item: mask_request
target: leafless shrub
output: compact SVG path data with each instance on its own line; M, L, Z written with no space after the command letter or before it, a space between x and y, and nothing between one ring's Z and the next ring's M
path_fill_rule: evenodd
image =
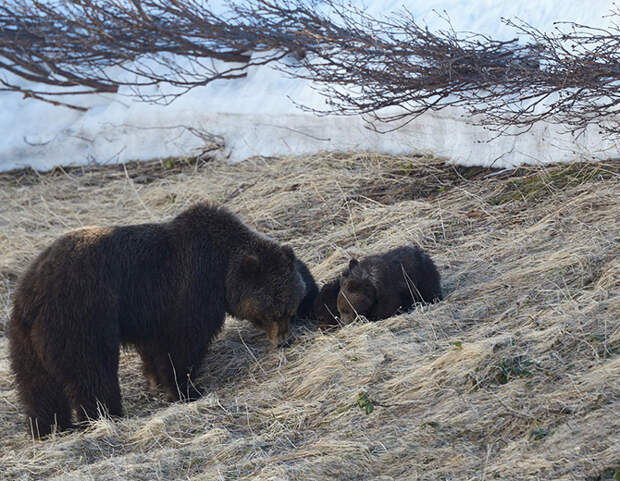
M21 91L27 96L45 99L55 96L117 91L119 87L130 87L145 100L168 102L191 89L217 80L243 77L248 66L264 64L282 58L288 51L277 50L260 31L246 28L236 20L232 10L228 16L217 16L203 2L192 0L145 0L128 2L121 0L85 0L52 3L35 0L11 0L0 6L0 68L20 78L56 89L26 88L5 79L0 79L4 89ZM172 93L163 93L154 87L164 83L174 87ZM251 58L249 50L265 50L263 56Z
M327 0L323 12L299 2L285 6L260 0L245 14L271 21L262 27L271 31L283 19L292 24L297 22L300 35L308 39L313 55L302 60L301 68L294 68L293 74L320 83L322 91L329 100L327 111L347 115L368 114L370 119L398 123L388 129L397 128L423 113L449 106L461 106L485 126L502 132L511 125L527 131L535 122L543 120L567 124L569 129L579 132L592 123L611 136L620 133L620 25L620 9L614 6L610 14L610 28L594 28L573 23L557 23L556 33L548 34L525 22L504 19L505 23L514 28L519 37L509 41L499 41L476 33L456 33L446 16L447 30L433 32L419 25L411 13L403 11L381 20L369 16L359 9Z
M30 89L0 78L5 89L22 91L27 96L50 100L56 96L80 93L116 91L119 87L130 87L144 100L168 102L189 90L216 80L244 77L248 67L273 62L293 76L313 80L329 101L322 113L366 116L371 121L393 122L385 128L396 129L424 112L458 105L477 122L501 133L513 125L523 132L540 120L563 123L576 133L593 124L609 136L620 134L620 44L619 7L611 8L609 28L596 28L570 23L559 23L554 34L546 33L523 21L503 20L521 37L502 42L476 33L456 33L446 16L446 30L432 32L418 24L410 12L400 11L380 20L335 0L231 0L228 11L216 14L201 0L78 0L56 3L33 0L9 0L0 7L0 68L24 79L56 88L52 90ZM278 62L291 52L299 53L300 63ZM159 90L160 83L174 87L170 90Z

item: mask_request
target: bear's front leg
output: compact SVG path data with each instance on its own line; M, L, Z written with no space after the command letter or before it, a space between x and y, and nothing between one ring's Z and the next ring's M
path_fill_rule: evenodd
M143 361L143 371L148 380L151 387L159 386L166 394L170 401L192 401L198 399L204 394L204 390L196 384L195 379L199 373L206 350L206 346L192 350L188 349L175 349L174 346L148 345L139 347L138 351Z

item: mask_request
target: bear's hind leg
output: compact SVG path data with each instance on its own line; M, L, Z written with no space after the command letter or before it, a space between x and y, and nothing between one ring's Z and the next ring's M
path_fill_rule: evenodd
M120 418L123 414L118 376L118 354L115 363L107 362L103 365L92 365L87 369L78 369L71 371L66 379L70 396L77 411L78 421L82 422L98 418L104 415Z
M56 371L66 387L66 391L76 410L79 422L96 419L103 415L119 417L123 414L118 376L119 356L119 346L118 337L110 333L88 333L93 337L85 339L79 344L71 345L71 352L64 352L63 359L57 359Z
M16 382L19 398L26 409L26 413L29 419L29 431L38 439L49 435L55 430L59 432L73 428L71 406L60 381L46 370L33 347L28 333L15 334L19 328L15 328L11 334L10 353L11 365L16 377Z

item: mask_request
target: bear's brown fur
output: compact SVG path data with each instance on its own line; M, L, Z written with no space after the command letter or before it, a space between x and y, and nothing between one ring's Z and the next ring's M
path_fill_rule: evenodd
M57 239L32 262L18 283L8 328L11 365L16 377L17 392L31 421L34 434L39 437L49 434L56 423L59 431L72 427L72 408L76 409L79 421L97 417L102 409L112 416L123 415L118 378L119 346L124 343L135 346L143 361L143 371L151 383L161 386L171 399L194 399L202 393L193 382L201 368L206 349L223 324L226 313L249 320L267 332L272 342L288 332L289 320L295 314L304 295L304 284L295 266L295 257L291 247L282 247L244 225L237 217L222 208L203 203L193 206L167 223L114 227L93 227L73 231Z
M298 258L295 260L295 265L305 285L305 294L299 306L296 319L299 320L306 320L312 318L314 302L318 294L318 287L315 280L306 264Z
M329 328L338 325L338 317L337 300L340 289L340 278L338 277L331 280L322 286L314 303L314 313L315 317L318 321L321 328Z
M340 278L340 291L337 298L337 307L342 322L346 324L353 321L357 315L364 315L368 320L375 321L390 317L401 309L407 310L416 302L434 302L442 299L439 273L431 258L421 248L407 246L394 249L382 254L367 257L360 262L355 259L351 260L347 271Z

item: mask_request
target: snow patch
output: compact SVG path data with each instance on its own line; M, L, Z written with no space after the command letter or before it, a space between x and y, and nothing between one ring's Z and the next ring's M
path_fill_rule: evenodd
M0 171L25 167L47 170L56 165L101 164L175 156L195 155L212 141L211 135L223 137L227 149L224 154L233 162L252 156L294 155L329 150L364 150L399 154L431 152L463 165L491 165L509 167L523 163L543 163L616 157L620 155L620 142L606 141L593 127L578 137L564 133L562 126L541 124L523 135L494 138L495 134L466 122L460 109L446 109L438 113L427 113L399 130L386 134L371 131L360 117L318 116L299 110L292 101L312 107L325 106L325 99L313 89L309 82L290 78L269 66L251 68L246 78L216 81L202 88L196 88L167 106L139 102L122 89L118 94L93 95L64 100L90 108L85 112L57 107L10 92L0 92L0 127L6 136L0 148ZM590 1L586 9L583 2L574 0L549 0L545 2L481 0L466 2L448 0L433 2L432 9L427 3L410 0L356 0L355 5L365 6L370 14L377 16L405 7L432 30L445 29L447 24L435 13L446 10L455 29L483 33L498 39L514 38L515 32L501 23L500 17L520 18L545 31L551 31L555 20L575 21L592 26L605 26L604 15L609 12L613 2L604 0Z

